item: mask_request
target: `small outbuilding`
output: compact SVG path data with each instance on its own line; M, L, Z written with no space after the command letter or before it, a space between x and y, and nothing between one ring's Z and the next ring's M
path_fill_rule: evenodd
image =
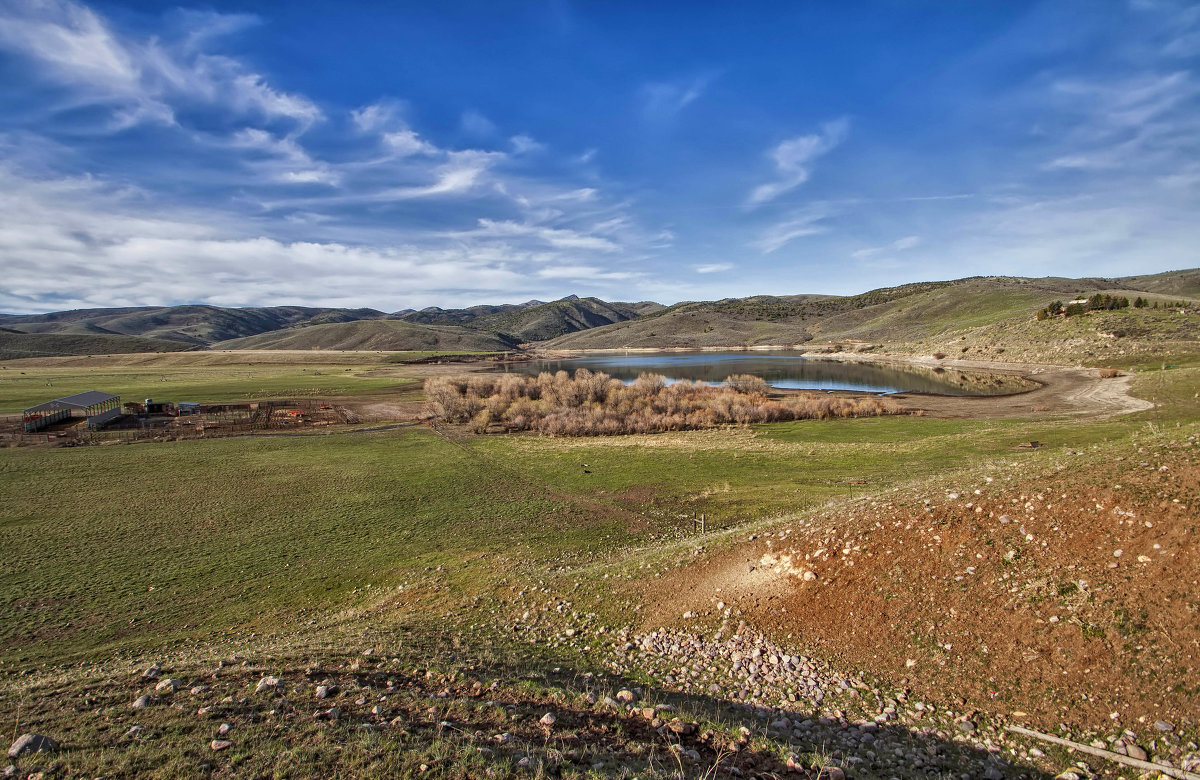
M121 414L121 403L118 395L93 390L57 399L25 409L23 415L25 432L32 433L43 429L55 423L72 418L84 418L88 428L99 428Z

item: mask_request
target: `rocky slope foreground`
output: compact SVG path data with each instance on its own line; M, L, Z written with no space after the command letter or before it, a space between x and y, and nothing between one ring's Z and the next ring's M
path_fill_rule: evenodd
M319 775L473 777L802 777L897 778L1113 777L1121 765L1012 734L1007 725L1027 726L1125 757L1149 761L1170 777L1200 770L1197 736L1200 564L1196 507L1200 501L1200 430L1191 423L1109 444L1019 464L1000 461L946 478L741 529L635 550L611 560L516 572L495 591L456 598L440 568L357 609L297 624L291 637L244 634L221 642L80 667L29 669L0 676L0 703L21 731L54 740L53 749L15 756L11 774L54 776L312 776ZM1159 773L1125 769L1125 777L1157 777Z

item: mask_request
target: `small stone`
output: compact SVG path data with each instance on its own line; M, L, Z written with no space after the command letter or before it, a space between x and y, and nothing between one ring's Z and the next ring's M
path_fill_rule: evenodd
M695 724L685 722L676 717L667 724L670 731L677 734L684 735L694 734L697 728Z
M637 698L636 694L632 691L628 689L621 689L616 695L617 702L626 703L626 704L635 702Z
M223 737L227 735L232 729L232 725L226 722L220 725L217 732L218 736Z
M190 693L193 695L201 695L209 691L209 686L205 685L198 685L190 689Z
M227 740L215 739L210 742L210 747L212 751L216 752L224 750L232 746L232 742Z
M1126 742L1126 754L1132 758L1144 761L1148 760L1148 753L1140 746L1131 742Z
M174 678L168 678L160 681L155 687L155 691L162 691L167 690L174 691L183 686L182 681Z
M280 684L279 678L267 675L261 678L255 689L256 694L260 693L264 691L278 688Z
M46 736L30 733L25 733L18 737L9 748L7 754L9 758L15 758L29 753L50 752L57 750L59 746L56 741Z
M958 723L959 730L967 734L973 733L976 729L976 725L970 720L966 720Z
M132 704L131 708L135 710L140 710L148 708L152 702L152 698L148 695L139 696Z
M160 676L161 668L158 664L153 664L140 675L143 680L151 680L156 679Z
M542 716L539 722L543 725L549 727L554 725L556 721L556 717L551 713L547 713Z
M1175 728L1173 724L1169 722L1161 720L1157 720L1154 725L1155 729L1160 732L1167 733L1172 732Z
M135 724L129 728L125 735L128 738L133 739L138 737L142 730L142 726Z

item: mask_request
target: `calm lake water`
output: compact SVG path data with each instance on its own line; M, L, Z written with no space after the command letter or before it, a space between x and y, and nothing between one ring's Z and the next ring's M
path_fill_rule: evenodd
M842 390L884 393L912 392L960 396L1003 395L1030 389L1033 384L1014 376L841 361L801 356L795 352L670 352L590 355L576 358L507 364L503 370L531 375L562 370L573 373L580 368L603 372L626 382L634 380L642 373L661 374L670 381L691 380L720 383L733 374L749 374L761 377L771 386L790 389Z

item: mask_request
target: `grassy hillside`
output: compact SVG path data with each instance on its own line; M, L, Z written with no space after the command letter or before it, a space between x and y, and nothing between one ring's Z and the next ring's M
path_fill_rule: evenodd
M202 305L183 306L77 310L36 315L0 315L0 326L12 328L27 332L85 335L120 335L149 337L203 345L299 325L383 318L386 314L370 309L338 309L284 306L257 308L231 308Z
M420 324L465 325L485 316L503 314L535 306L545 305L543 301L532 300L521 304L512 304L480 305L458 309L445 309L435 306L416 311L406 311L398 312L393 316L406 321Z
M114 335L88 335L41 333L25 333L7 328L0 328L0 360L72 355L181 351L194 348L191 344L168 340Z
M1143 290L1170 296L1179 296L1193 298L1200 298L1200 269L1187 269L1158 274L1120 278L1114 281L1127 285L1130 289Z
M925 343L981 327L1031 320L1036 311L1054 299L1067 299L1100 291L1160 301L1186 298L1200 272L1184 271L1115 280L1058 278L976 277L947 282L920 283L876 290L853 296L764 296L708 302L684 302L638 319L566 335L546 342L547 347L565 349L791 345L816 344L843 341L861 341L890 346L916 342Z
M562 335L637 318L647 311L654 311L658 304L609 303L593 297L576 299L566 299L536 306L482 317L471 324L475 327L512 336L521 342L542 341Z
M455 326L422 325L396 320L367 320L355 322L326 324L269 332L253 336L221 342L214 346L221 349L323 350L442 351L484 352L512 350L517 342L502 336L478 330Z
M411 322L427 324L462 325L511 337L519 342L542 341L569 333L633 319L663 308L660 304L649 302L629 303L604 301L594 297L582 298L571 296L548 304L533 300L524 304L499 306L479 306L454 310L428 309L403 315L402 319Z

